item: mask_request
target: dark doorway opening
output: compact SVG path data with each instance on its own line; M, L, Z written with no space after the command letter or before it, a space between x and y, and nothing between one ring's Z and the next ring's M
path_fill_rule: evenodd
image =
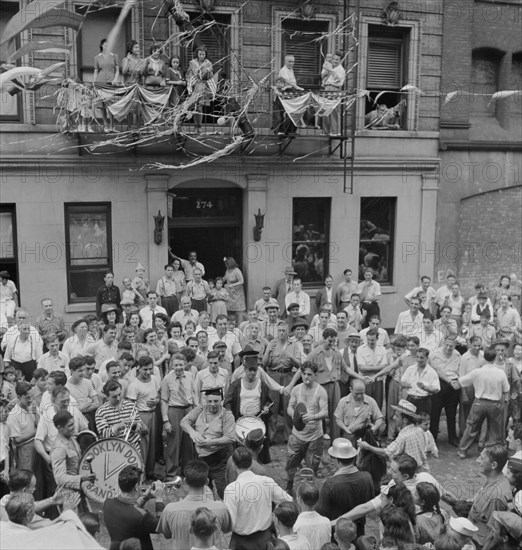
M212 188L188 189L176 188L169 197L169 244L173 252L182 258L187 258L190 251L195 250L198 255L198 259L205 267L205 279L214 279L225 274L224 256L233 256L242 269L242 194L241 190L232 188Z

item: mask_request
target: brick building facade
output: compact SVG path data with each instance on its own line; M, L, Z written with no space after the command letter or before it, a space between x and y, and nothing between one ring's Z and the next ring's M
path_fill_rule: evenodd
M448 268L453 270L461 281L464 295L472 294L475 283L481 282L490 287L497 286L500 274L516 272L520 276L520 248L522 240L522 190L521 186L522 150L522 94L495 101L474 94L492 94L498 91L522 89L522 5L514 1L487 2L464 0L457 3L447 3L444 20L442 75L441 88L444 93L458 91L457 98L441 106L441 169L435 250L436 276L442 281Z

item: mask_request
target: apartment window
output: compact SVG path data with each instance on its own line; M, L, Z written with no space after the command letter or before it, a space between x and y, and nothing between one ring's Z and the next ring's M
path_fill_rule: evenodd
M293 219L292 264L294 269L302 280L303 284L310 286L321 284L324 279L325 275L329 273L329 237L331 202L331 198L295 198L293 202Z
M471 93L476 95L468 96L472 106L472 116L484 118L495 117L496 111L496 102L491 102L489 98L481 94L486 94L493 95L499 88L499 72L501 60L501 54L498 50L484 49L473 50L472 55Z
M359 280L363 280L365 267L369 267L373 269L375 281L386 284L392 284L393 278L394 235L395 227L396 205L396 197L373 197L371 198L361 198L360 233L359 258Z
M16 231L16 214L15 205L5 204L0 205L0 271L5 270L9 272L11 278L17 287L20 297L20 290L18 282L17 238Z
M319 88L321 83L321 79L320 75L327 44L321 37L328 32L328 21L305 21L301 20L285 19L282 23L282 52L281 67L284 63L284 57L292 54L295 58L294 72L298 85L307 89L312 88Z
M112 268L111 212L109 203L81 203L77 204L67 203L65 207L65 222L67 258L67 274L69 303L95 300L97 290L103 283L105 273Z
M406 103L398 107L394 117L390 112L388 116L383 116L383 107L390 109L401 104L402 100L406 99L406 95L398 91L408 82L409 70L409 53L410 33L409 29L400 29L377 25L368 25L367 54L367 60L365 74L365 89L370 91L365 103L365 128L391 129L406 128L406 111L408 107Z
M213 13L211 19L206 19L199 13L188 12L194 27L198 29L204 25L213 24L197 33L197 38L206 47L207 58L213 65L213 71L218 92L223 90L233 79L231 72L231 16L227 14ZM223 114L224 106L222 100L217 98L208 105L203 105L203 123L210 124L216 121L215 117ZM180 58L181 66L185 72L191 60L197 56L195 42L191 40L189 44L182 44L180 51Z
M9 84L0 90L0 120L8 122L12 122L21 121L22 105L22 96L21 92L15 93L18 89L13 84ZM3 1L0 4L0 36L2 35L8 22L19 10L19 2ZM5 62L11 54L20 47L19 39L17 36L13 42L9 41L0 46L0 58ZM18 61L16 64L19 65Z
M114 26L120 13L119 9L111 8L89 11L83 6L77 8L78 13L85 14L85 18L79 35L78 58L78 75L82 81L92 81L94 73L94 57L100 53L100 43L102 39L107 38L110 32ZM131 24L131 17L128 16L117 36L113 52L119 57L120 67L122 60L126 55L126 45L131 36L130 28Z

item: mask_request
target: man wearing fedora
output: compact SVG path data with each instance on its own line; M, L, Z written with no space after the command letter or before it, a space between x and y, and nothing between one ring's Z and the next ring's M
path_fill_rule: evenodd
M359 471L355 465L357 451L351 442L344 438L336 438L327 453L332 457L337 470L333 476L327 478L322 488L316 511L321 515L326 517L332 521L359 505L367 502L374 497L374 484L370 473ZM357 536L364 535L365 517L356 522L357 528Z
M281 312L283 317L286 317L286 305L285 301L286 295L292 292L292 287L293 279L296 273L292 267L286 267L284 273L285 277L277 281L275 285L272 293L272 297L277 300Z
M422 420L422 416L417 413L417 409L414 404L401 398L398 405L392 407L397 413L397 423L401 429L396 439L385 448L374 447L363 441L358 440L358 447L375 453L388 458L392 458L400 454L407 454L415 459L419 467L425 466L427 458L427 447L426 440L423 429L419 425Z

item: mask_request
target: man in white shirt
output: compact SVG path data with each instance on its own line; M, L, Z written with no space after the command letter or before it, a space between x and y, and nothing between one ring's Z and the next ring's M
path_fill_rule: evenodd
M208 342L209 348L214 349L214 346L218 341L226 344L225 360L231 365L233 364L237 356L242 349L239 340L235 334L227 330L227 319L226 315L218 315L216 319L216 327L217 331L215 335L210 337Z
M429 350L430 353L435 351L442 345L444 338L443 334L435 328L435 317L431 314L425 314L423 318L421 331L419 335L419 341L421 346Z
M310 311L310 298L307 293L302 291L302 283L300 278L294 278L292 284L293 291L285 296L285 304L288 309L290 304L295 303L299 304L299 316L305 318L309 317Z
M366 310L367 314L365 322L365 325L368 326L368 319L375 315L380 315L379 301L381 296L381 288L379 283L373 280L373 269L368 267L364 271L364 278L365 280L358 284L358 288L357 290L360 296L361 303L361 307Z
M377 344L377 340L378 334L376 330L372 329L366 333L366 342L357 349L357 361L359 373L366 378L369 378L386 366L388 362L386 350L384 347ZM366 394L375 399L380 409L382 409L384 395L383 380L379 380L367 385Z
M435 302L438 307L440 314L440 310L447 302L452 293L452 287L456 281L455 275L450 271L449 271L446 277L446 284L437 289L436 294Z
M479 434L483 423L487 418L487 431L486 438L488 447L504 441L503 413L508 400L510 387L505 372L493 364L497 354L495 350L489 349L484 352L485 364L481 367L473 370L468 374L459 378L458 382L461 387L474 386L475 400L466 424L466 429L461 439L457 455L462 459L466 458L466 454L473 444Z
M459 370L459 377L466 376L472 371L482 366L485 362L482 347L482 338L475 336L470 339L469 349L462 355ZM460 434L464 433L466 427L466 423L474 400L474 391L471 385L466 387L461 387L459 405L459 430Z
M254 308L257 312L258 316L258 320L261 322L268 321L268 314L266 310L266 305L272 305L277 306L278 304L277 300L271 297L271 288L268 286L264 286L262 290L263 297L255 302Z
M420 414L424 413L430 416L431 410L431 395L440 391L440 385L439 378L436 371L428 364L429 351L425 348L419 347L416 352L416 363L408 367L402 376L400 382L402 387L407 388L407 400L415 405L418 413Z
M224 493L224 502L231 517L233 534L231 540L231 548L235 550L264 550L271 537L272 513L272 504L278 504L285 501L292 501L292 497L288 494L271 478L254 474L251 470L253 460L251 451L245 447L239 446L232 455L233 462L238 470L237 480L227 486Z
M179 322L184 330L185 329L185 325L188 320L192 320L197 326L198 322L199 314L197 310L191 309L191 298L187 296L183 296L180 301L182 309L174 313L171 319L171 323Z
M4 335L0 346L2 351L5 351L9 343L14 341L19 334L20 334L19 325L23 323L29 323L29 317L28 312L22 309L18 309L15 314L15 324L8 328ZM42 338L34 326L30 325L30 336L31 340L39 349L38 357L42 354L43 346L43 342Z
M340 52L336 52L332 58L332 69L324 69L329 72L324 83L324 89L328 92L340 92L343 88L346 77L346 72L341 63L342 55ZM324 127L325 133L335 136L340 135L341 124L339 107L336 107L329 116L323 118ZM330 99L333 100L339 99L338 94L328 94Z
M167 313L166 309L158 305L158 296L156 292L152 290L147 293L147 297L148 305L142 308L139 313L142 322L140 327L143 331L152 328L153 328L153 319L156 314L161 313L166 315Z
M45 338L46 342L46 345L49 351L38 358L37 368L44 368L49 373L58 370L65 373L67 377L71 375L68 367L69 363L69 356L65 353L59 350L60 344L58 336L54 334L50 334Z
M395 329L394 334L407 336L420 336L423 324L423 315L420 311L420 299L416 297L412 297L410 300L410 309L399 313Z
M313 509L319 500L320 493L318 488L315 484L309 483L301 483L298 488L296 498L297 503L301 511L294 525L294 529L295 533L303 535L308 541L313 549L319 549L331 540L331 527L330 520L326 517L321 515Z
M297 84L293 68L295 64L295 57L292 55L285 55L284 66L280 69L279 74L279 78L284 80L286 86L290 86L296 90L302 91L304 89L297 85Z
M279 539L285 542L290 550L313 550L308 540L304 535L294 532L294 526L299 514L299 509L294 502L282 502L275 507L273 515L274 521L274 526Z
M421 291L424 295L424 299L421 304L421 306L425 313L432 313L432 307L435 301L436 297L436 293L435 289L431 285L431 278L425 275L420 278L421 285L412 289L412 290L405 295L404 300L409 307L410 305L410 301L413 297L417 297Z

